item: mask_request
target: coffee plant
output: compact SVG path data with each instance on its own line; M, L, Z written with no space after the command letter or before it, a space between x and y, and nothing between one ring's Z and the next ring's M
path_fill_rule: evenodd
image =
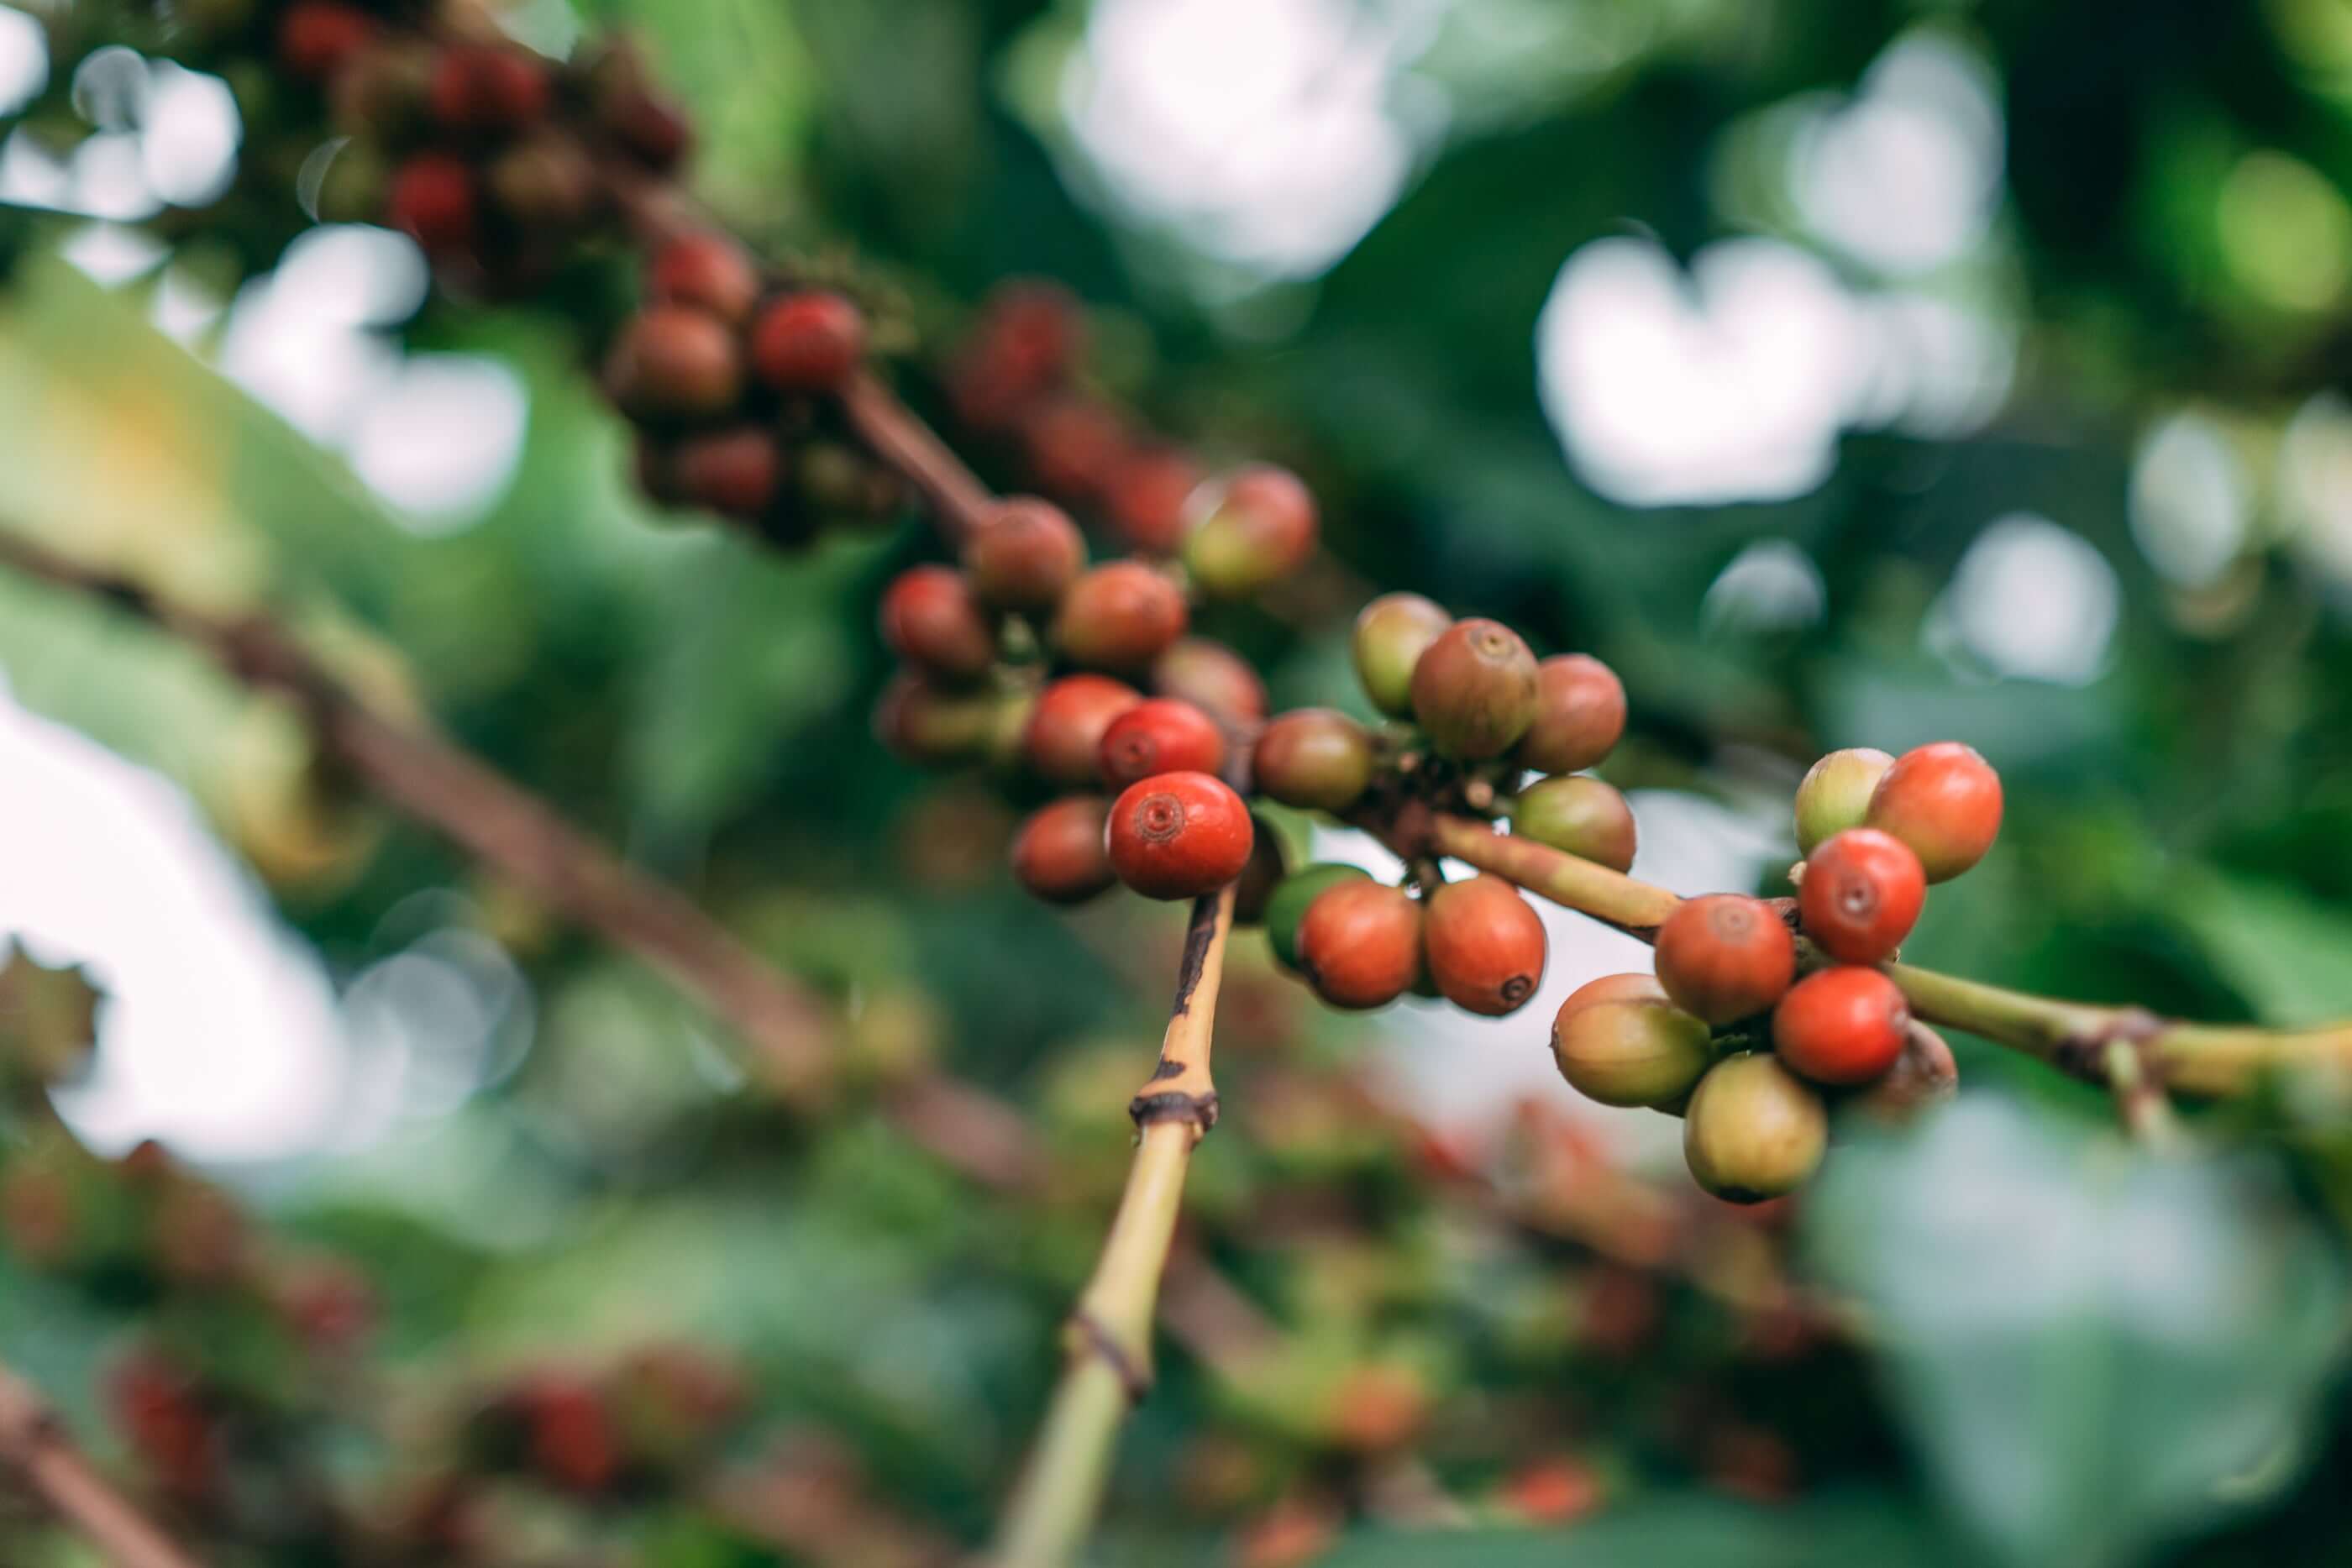
M1225 297L1219 347L1153 347L1101 221L1053 197L1042 238L977 211L934 224L945 178L1013 204L1043 167L1028 132L987 123L999 171L953 165L957 49L1030 60L1080 25L1051 7L936 4L646 14L387 0L62 0L26 19L46 66L12 112L9 156L94 168L125 135L161 144L158 83L217 80L243 138L217 186L131 213L155 273L265 299L300 249L345 225L405 235L431 296L408 348L502 350L530 368L514 538L403 538L282 428L180 410L233 395L89 279L70 201L8 216L0 380L16 398L24 483L0 486L14 680L114 748L186 776L219 829L322 950L363 974L345 988L521 970L546 998L538 1037L457 1098L512 1109L427 1145L405 1210L333 1197L301 1205L153 1142L89 1137L86 1096L106 1082L109 977L31 940L0 969L0 1449L12 1563L1487 1565L2320 1560L2338 1550L2350 890L2340 578L2313 589L2249 543L2161 597L2193 644L2145 661L2137 721L2200 786L2151 805L2156 786L2071 760L2042 732L2098 729L2078 708L1976 671L1982 700L1920 675L1914 644L1995 646L2071 554L1996 574L1990 622L1871 559L1921 556L1927 496L1998 494L2049 430L2122 423L2118 381L2191 410L2132 471L2133 527L2244 512L2252 452L2299 462L2315 573L2342 566L2340 382L2352 213L2333 147L2245 154L2203 271L2129 249L2113 184L2203 179L2133 81L2181 78L2232 139L2266 85L2335 108L2345 50L2315 10L2264 22L2166 18L2122 58L2084 24L1990 13L1943 31L1897 8L1810 18L1839 42L1590 6L1591 37L1528 15L1561 70L1623 71L1622 97L1462 63L1511 6L1433 19L1428 69L1536 129L1477 133L1592 180L1528 222L1555 266L1564 237L1619 227L1706 123L1713 185L1759 234L1795 222L1744 189L1800 108L1818 141L1865 134L1870 94L2012 61L2013 286L2055 325L2032 399L1977 434L1852 436L1833 501L1771 508L1769 528L1808 536L1810 566L1727 544L1740 508L1554 515L1497 400L1452 362L1499 308L1438 276L1493 205L1444 158L1334 277L1315 351L1229 382L1223 361L1282 329L1283 285ZM1479 1126L1426 1082L1431 1052L1507 1040L1560 1078ZM837 76L840 119L812 134L804 190L746 150L768 76ZM1642 800L1714 798L1769 839L1761 879L1636 872L1724 829ZM231 462L299 471L260 545L215 525ZM1738 379L1727 271L1675 282L1707 373ZM1659 630L1701 552L1720 637ZM1839 722L1808 725L1780 694L1834 664ZM1129 992L1173 986L1158 1052L1132 1048ZM1829 597L1866 602L1848 644L1792 640ZM1600 974L1569 913L1643 953L1643 967ZM1627 1149L1677 1134L1688 1181L1651 1181ZM2121 488L2053 461L2035 505ZM610 781L618 758L670 782L667 813ZM2086 215L2049 185L2085 136ZM201 510L166 544L110 519ZM620 714L665 671L641 752ZM404 1062L446 1046L432 1027L399 1035Z

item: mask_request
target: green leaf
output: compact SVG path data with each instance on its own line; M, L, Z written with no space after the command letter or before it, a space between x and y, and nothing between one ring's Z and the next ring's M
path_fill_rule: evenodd
M2214 964L2242 994L2262 1022L2284 1026L2312 1024L2352 1013L2352 967L2344 960L2352 951L2352 917L2283 886L2218 874L2178 881L2172 912L2205 946Z
M1766 1510L1702 1494L1651 1497L1562 1531L1389 1531L1357 1535L1319 1563L1321 1568L1804 1568L1829 1563L1868 1563L1874 1568L1916 1568L1952 1562L1923 1522L1895 1508L1859 1499L1828 1499L1792 1508Z
M2154 1539L2207 1521L2251 1490L2246 1479L2268 1467L2272 1485L2284 1485L2298 1465L2281 1462L2308 1433L2314 1404L2345 1344L2346 1271L2312 1224L2288 1205L2267 1166L2150 1156L2000 1099L1965 1099L1907 1137L1883 1135L1839 1151L1806 1218L1810 1254L1830 1280L1860 1296L1882 1327L1883 1373L1933 1478L1967 1526L2011 1563L2091 1564L2119 1561Z

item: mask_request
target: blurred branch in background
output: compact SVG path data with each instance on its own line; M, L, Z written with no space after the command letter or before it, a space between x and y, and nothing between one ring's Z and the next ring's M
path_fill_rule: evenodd
M32 1387L15 1374L0 1366L0 1461L116 1568L205 1568L198 1559L182 1549L133 1503L94 1469L67 1433L58 1416Z

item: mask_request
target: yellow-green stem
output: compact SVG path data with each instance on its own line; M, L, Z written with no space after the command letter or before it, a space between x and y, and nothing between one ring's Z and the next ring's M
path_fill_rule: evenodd
M2094 1082L2110 1082L2109 1046L2120 1041L2132 1048L2161 1090L2210 1097L2238 1092L2269 1071L2322 1062L2352 1072L2352 1020L2294 1030L2164 1019L2143 1009L2055 1000L1899 963L1888 963L1884 969L1902 989L1916 1019L1974 1034ZM1674 894L1538 842L1497 834L1486 823L1458 816L1438 816L1432 834L1434 848L1554 902L1647 939L1681 900Z
M1213 1026L1235 891L1229 887L1197 903L1160 1056L1129 1106L1140 1128L1135 1160L1099 1259L1066 1328L1067 1362L987 1561L992 1568L1059 1568L1075 1558L1099 1508L1118 1433L1133 1404L1147 1393L1152 1378L1151 1329L1192 1151L1216 1117L1216 1097L1208 1065Z

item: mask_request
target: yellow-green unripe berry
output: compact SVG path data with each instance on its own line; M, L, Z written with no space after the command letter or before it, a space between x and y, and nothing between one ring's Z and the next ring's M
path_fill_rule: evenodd
M1414 669L1423 653L1452 626L1453 617L1437 603L1417 593L1399 592L1381 596L1366 605L1356 620L1352 638L1353 662L1361 685L1372 706L1391 716L1404 718L1412 715L1412 682Z
M1712 1068L1699 1082L1686 1108L1684 1143L1686 1164L1702 1188L1730 1202L1752 1203L1783 1196L1803 1185L1818 1167L1827 1143L1827 1114L1822 1097L1769 1054L1758 1053L1729 1058Z
M1568 775L1545 779L1521 792L1513 810L1513 833L1624 873L1634 859L1637 839L1634 819L1622 793L1602 780L1581 775Z
M1570 1086L1601 1103L1622 1107L1659 1105L1677 1100L1699 1082L1713 1060L1709 1029L1704 1021L1664 1000L1636 998L1598 1001L1580 1006L1573 996L1555 1020L1551 1044L1559 1071Z
M1874 790L1895 759L1890 754L1874 748L1859 747L1832 751L1821 758L1808 771L1796 791L1794 812L1796 836L1801 853L1810 855L1815 847L1839 832L1864 825Z

